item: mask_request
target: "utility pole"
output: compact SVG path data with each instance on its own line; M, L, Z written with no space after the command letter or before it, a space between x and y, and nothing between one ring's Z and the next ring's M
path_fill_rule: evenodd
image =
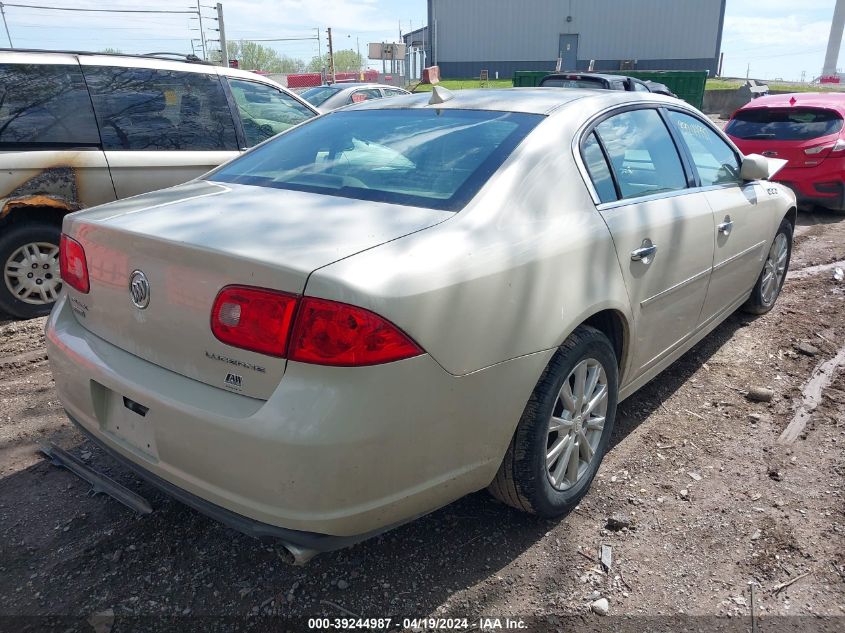
M219 43L221 51L221 65L225 67L229 66L228 57L227 44L225 34L222 2L218 2L216 6L218 18L219 38Z
M202 15L202 11L200 3L200 0L197 0L196 4L197 8L197 12L199 24L200 36L200 40L202 45L203 59L205 61L207 61L207 53L205 35L203 26Z
M386 69L385 50L386 48L384 40L381 44L381 48L382 68L382 75L386 75L387 74Z
M332 34L331 27L328 27L327 30L328 49L329 63L329 74L331 78L331 83L336 83L336 78L335 69L333 55L333 47Z
M7 37L9 41L10 48L14 48L13 44L11 39L4 8L4 4L0 1L0 15L1 13Z

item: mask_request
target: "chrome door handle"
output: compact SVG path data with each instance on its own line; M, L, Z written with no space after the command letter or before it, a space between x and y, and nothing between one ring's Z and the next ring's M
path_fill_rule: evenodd
M652 257L657 252L657 246L649 243L631 252L631 261L642 261L647 264L649 263Z
M728 236L732 230L733 222L728 218L725 219L727 220L717 226L718 232L723 235Z

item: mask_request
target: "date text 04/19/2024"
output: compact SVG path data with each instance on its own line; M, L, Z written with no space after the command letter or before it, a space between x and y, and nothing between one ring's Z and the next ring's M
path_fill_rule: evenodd
M476 627L483 631L510 630L527 630L527 625L522 619L514 618L482 617L472 621L467 618L404 618L400 619L388 618L348 618L308 618L308 628L312 630L387 630L393 628L398 628L414 630L466 630Z

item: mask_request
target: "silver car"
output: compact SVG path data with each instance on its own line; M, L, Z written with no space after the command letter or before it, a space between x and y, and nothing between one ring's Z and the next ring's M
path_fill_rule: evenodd
M69 212L181 183L198 176L236 156L243 150L318 114L314 108L279 85L256 74L192 61L163 58L155 55L113 55L33 51L0 51L0 311L23 319L48 314L59 293L58 247L62 218Z
M788 267L797 208L791 191L766 180L780 164L757 155L744 157L702 114L676 99L646 93L545 89L463 91L453 95L436 87L434 93L367 102L319 117L265 143L196 181L66 217L61 255L66 289L46 325L49 356L59 396L70 418L90 437L136 471L187 503L247 533L278 536L299 556L343 546L419 516L484 487L508 505L546 517L561 516L584 496L608 447L618 404L663 370L738 308L762 315L775 304Z
M324 85L311 88L302 92L300 96L322 112L328 112L344 106L369 100L406 95L411 93L403 89L392 86L373 83L337 83L329 85Z

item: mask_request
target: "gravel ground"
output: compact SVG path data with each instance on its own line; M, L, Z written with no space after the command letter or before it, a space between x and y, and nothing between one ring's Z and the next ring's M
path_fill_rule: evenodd
M67 423L55 393L43 345L43 319L17 323L0 315L0 611L0 631L45 627L47 620L13 620L7 616L65 616L57 630L136 630L160 630L174 616L394 617L465 617L476 627L481 615L522 617L535 629L568 630L573 617L581 630L624 629L615 616L655 616L653 623L681 622L670 631L690 625L665 616L721 616L712 623L734 623L749 631L753 586L756 616L807 616L768 620L789 623L789 630L844 631L845 622L845 371L836 375L799 440L787 448L776 443L802 399L802 389L815 367L845 347L845 286L827 269L788 281L775 310L760 319L737 313L645 388L621 404L612 445L589 494L575 511L557 521L539 520L511 510L480 491L415 522L347 550L321 555L303 568L293 566L283 547L247 538L166 497L136 479L87 442ZM90 496L87 483L45 461L35 452L39 442L54 442L149 499L156 511L141 518L106 496ZM792 270L845 260L845 217L821 213L801 215ZM775 395L769 404L746 399L749 388L769 387ZM609 574L597 560L601 545L611 546L613 559ZM591 605L606 598L610 617L591 614ZM166 616L141 625L125 616ZM94 629L83 623L96 613L105 614Z

